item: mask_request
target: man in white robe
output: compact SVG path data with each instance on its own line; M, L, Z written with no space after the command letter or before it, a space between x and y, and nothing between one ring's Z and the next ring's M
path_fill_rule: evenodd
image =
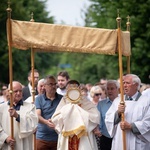
M13 84L13 107L10 107L10 103L8 102L6 102L0 105L0 149L5 150L11 150L12 147L15 150L32 150L33 148L33 133L35 130L37 126L38 122L38 118L36 113L36 109L34 104L31 104L23 101L22 98L22 85L17 81L13 81L12 86ZM14 136L12 139L11 134L11 127L10 116L14 118L13 119L14 128L13 130Z
M109 110L107 111L105 120L106 126L111 137L113 137L112 146L111 150L123 150L123 145L122 130L125 131L126 135L126 150L150 150L150 98L147 97L142 95L138 92L140 85L141 82L138 76L131 74L127 74L124 78L123 85L124 83L124 89L125 95L124 97L125 101L125 105L120 104L120 97L116 98L114 102L111 106ZM121 113L124 113L125 119L125 121L121 121Z
M58 150L70 150L75 145L69 145L69 139L76 135L79 140L79 142L74 142L78 145L75 149L82 150L97 150L97 146L95 137L93 131L97 126L100 122L100 115L95 105L90 102L89 100L85 99L81 96L78 100L80 101L74 103L69 100L69 96L68 90L65 96L64 96L57 107L56 111L52 117L52 121L55 125L56 130L59 134L57 149ZM73 87L73 91L70 90L70 97L76 97L77 94L78 96L78 90L76 90L73 86L78 86L78 83L74 80L70 80L67 85L67 89L71 89L70 88L69 86Z

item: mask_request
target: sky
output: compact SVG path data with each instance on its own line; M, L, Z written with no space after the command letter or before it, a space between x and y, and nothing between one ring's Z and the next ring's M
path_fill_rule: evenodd
M85 12L90 4L90 1L88 0L47 0L47 11L50 12L50 16L54 16L56 21L55 23L60 24L63 22L64 22L63 24L76 26L76 25L80 26L84 26L84 19L81 18L84 17L84 13L81 10L83 9Z

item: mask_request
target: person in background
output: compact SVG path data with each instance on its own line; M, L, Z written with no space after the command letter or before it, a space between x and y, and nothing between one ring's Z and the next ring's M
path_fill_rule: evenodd
M99 82L94 85L96 85L100 86L100 87L102 90L102 92L100 100L103 100L107 98L107 94L106 85L107 81L105 84L102 84Z
M31 104L23 101L22 98L22 87L21 83L17 81L13 81L12 83L13 91L12 99L13 107L10 107L10 101L4 103L0 105L0 149L5 150L9 150L12 148L15 150L25 150L27 149L32 150L33 142L32 137L33 139L33 133L35 130L37 126L38 122L38 118L36 113L36 109L34 104ZM14 128L13 129L14 136L12 139L11 134L11 126L10 117L13 117ZM10 91L10 87L9 85L9 89Z
M7 85L3 85L1 91L2 89L2 95L0 97L0 103L3 103L7 101L9 97L9 95Z
M101 78L99 82L100 82L101 85L106 85L107 81L107 79L105 78Z
M85 85L88 91L88 99L91 100L92 100L92 97L90 95L90 91L93 85L90 83L86 83Z
M67 82L68 82L70 78L68 72L66 71L62 71L58 73L57 76L57 87L58 85L57 92L58 94L62 95L66 94L66 88Z
M37 88L38 94L44 94L45 92L45 90L44 79L40 79L38 82ZM33 97L31 96L29 97L24 101L32 103L33 101ZM35 99L37 96L38 95L35 95Z
M123 80L125 105L121 104L120 105L121 97L116 98L109 109L106 114L105 122L108 132L111 137L113 137L112 146L111 150L122 150L123 148L123 140L121 135L123 130L126 134L126 149L129 150L149 150L150 148L150 98L143 95L139 92L141 82L140 78L136 75L132 74L128 74L126 75L125 75ZM121 114L124 113L124 120L125 121L121 120Z
M84 84L80 84L81 94L87 98L89 100L90 100L88 96L88 90Z
M45 93L43 94L38 95L35 100L36 109L39 119L39 121L36 134L36 144L37 150L57 150L57 144L58 136L54 129L54 125L51 120L52 115L54 114L55 110L59 103L62 97L62 95L58 94L56 91L57 84L54 76L48 75L50 76L45 77L44 79Z
M52 117L52 121L55 125L55 129L59 134L59 136L57 150L97 150L97 146L95 137L93 131L95 128L100 122L100 116L98 111L96 107L92 102L88 100L83 96L82 96L79 82L75 80L70 80L67 84L67 91L66 95L64 95L55 112L53 116Z
M101 98L102 92L102 90L100 86L98 85L96 85L92 87L90 91L91 101L97 108L97 105ZM100 137L99 139L100 134L98 126L94 129L94 133L95 135L98 148L98 150L99 150L100 144L99 145L100 141ZM96 133L98 134L95 134Z
M92 99L91 98L91 102L97 106L97 105L101 98L102 92L102 88L101 90L100 86L96 85L97 86L93 86L90 91L90 95Z
M97 107L101 115L101 122L99 128L99 133L97 130L96 134L99 135L100 135L97 142L98 142L98 144L99 150L111 150L112 139L109 134L106 127L105 122L105 115L108 110L115 99L117 97L118 97L120 85L119 84L116 80L108 80L106 84L107 94L108 97L106 99L99 101Z
M29 81L28 85L23 88L23 100L25 100L32 95L32 70L30 70L30 72L28 74L28 81ZM34 80L35 94L36 96L38 94L37 90L37 86L39 78L39 73L37 69L34 69Z

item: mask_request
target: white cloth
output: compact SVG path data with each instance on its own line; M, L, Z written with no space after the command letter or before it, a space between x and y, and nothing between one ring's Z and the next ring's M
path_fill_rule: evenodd
M33 103L33 98L31 94L30 98L29 96L25 101L29 103ZM35 95L35 99L37 96L39 95Z
M80 137L79 148L79 150L97 150L97 146L95 137L93 133L93 129L100 123L100 115L95 105L90 102L89 100L83 99L79 107L78 104L72 104L63 97L56 110L53 116L52 115L52 120L55 125L55 128L56 130L59 134L57 150L64 150L68 149L68 144L69 136L73 136L74 134Z
M5 100L4 96L0 96L0 104L5 102Z
M142 95L148 96L150 99L150 88L148 88L142 92Z
M35 130L37 126L38 122L38 118L36 113L36 109L34 104L26 103L28 102L23 102L23 106L21 106L19 111L16 112L20 115L20 123L16 121L15 117L13 121L14 123L14 138L16 141L15 148L13 149L18 150L27 150L25 149L32 150L33 148L33 134L32 134ZM11 135L10 118L10 116L8 110L10 106L6 103L4 103L0 105L0 149L5 150L10 150L12 149L8 146L9 145L4 143L7 137Z
M66 89L63 89L57 88L57 91L55 91L59 94L64 96L66 93Z
M134 134L130 131L126 131L126 146L127 150L150 150L150 98L141 95L139 99L136 101L125 101L125 106L126 104L124 116L125 114L125 120L130 123L134 123L137 128L140 132L141 133L140 135L136 135ZM120 123L114 126L114 120L115 112L116 112L118 108L118 104L120 103L120 98L116 98L112 104L109 110L107 111L105 120L106 126L111 137L113 137L112 146L112 150L123 150L123 143L122 136L122 131L120 127Z

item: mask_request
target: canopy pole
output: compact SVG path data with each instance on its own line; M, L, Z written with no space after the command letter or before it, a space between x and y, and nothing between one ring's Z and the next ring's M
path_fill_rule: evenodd
M12 83L13 79L12 59L12 46L11 48L12 42L12 34L11 19L11 13L12 9L10 7L10 0L8 3L8 8L6 9L7 13L7 24L8 36L7 34L8 38L8 45L9 61L9 82L10 88L9 92L10 96L10 107L13 107L13 87ZM13 117L10 117L10 123L11 127L10 125L11 131L11 138L14 139L14 126ZM11 148L12 150L15 148Z
M119 60L119 68L120 82L120 87L121 97L120 104L125 105L124 98L123 83L123 70L122 59L122 55L121 40L121 18L119 16L119 9L118 12L118 17L116 18L118 29L118 46ZM126 135L125 131L122 130L123 145L123 150L126 150ZM121 113L121 121L124 121L125 120L124 115L124 113Z
M35 70L34 63L34 57L35 53L33 47L32 49L32 44L31 47L31 64L32 78L32 92L31 90L32 96L32 101L34 104L35 98L35 91L34 78L34 68ZM33 16L33 12L31 13L31 17L30 21L33 22L34 22Z
M34 58L35 52L33 48L32 49L32 44L31 47L31 63L32 77L32 92L31 90L32 96L32 101L34 104L35 98L35 91L34 78L34 67L35 69L34 64ZM34 146L34 150L36 150L36 133L34 133L33 136ZM34 22L33 16L33 12L31 13L31 17L30 21L33 22Z
M130 56L127 56L127 73L130 74ZM127 27L127 31L131 32L130 31L130 25L131 25L130 21L130 17L128 15L127 17L127 24L126 22Z

